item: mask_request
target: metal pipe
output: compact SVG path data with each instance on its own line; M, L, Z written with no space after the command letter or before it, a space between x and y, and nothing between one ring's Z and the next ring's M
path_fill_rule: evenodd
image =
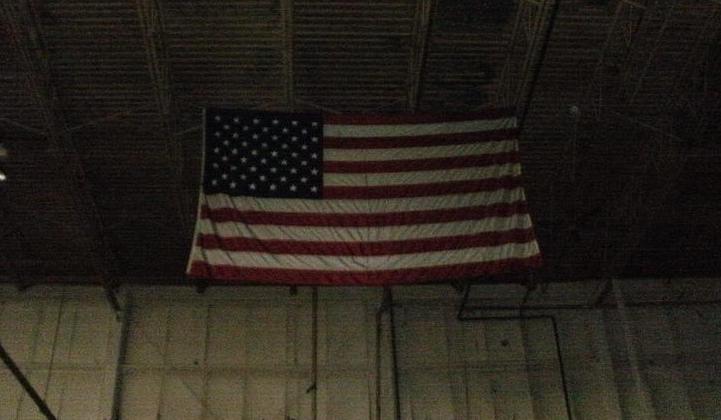
M401 415L399 378L399 374L397 354L396 333L395 322L394 307L392 291L390 287L386 286L384 289L384 299L387 303L387 308L389 312L391 340L392 359L393 381L395 404L395 420L401 420Z
M375 411L377 420L381 420L381 398L382 394L381 373L382 375L381 366L381 352L382 344L381 346L383 332L382 325L382 315L385 307L382 304L376 314L376 331L375 354L376 381L375 398L376 404Z
M308 391L312 392L311 399L311 419L316 420L317 418L317 393L318 385L317 387L318 369L318 289L316 285L312 289L312 358L311 387Z
M557 357L559 362L559 370L561 377L561 382L564 396L566 412L568 419L570 420L573 418L571 410L570 403L568 387L566 378L565 365L563 361L563 357L561 348L560 343L560 338L557 325L556 319L552 316L548 316L552 323L555 344Z
M120 331L119 345L117 357L117 366L115 370L115 384L111 404L111 420L121 420L121 401L123 389L125 384L123 372L123 367L126 362L130 328L131 312L132 305L130 295L126 294L125 302L119 316L119 321L121 322Z
M470 284L466 286L457 314L457 318L460 322L467 318L463 315L465 311L523 311L554 310L581 310L604 309L615 309L617 305L607 304L601 304L600 301L596 304L565 304L543 305L504 305L480 305L468 306L468 302L471 286ZM715 299L711 300L664 301L629 302L625 302L625 307L673 307L678 306L683 307L687 306L708 305L721 305L721 299Z
M506 311L517 311L522 309L527 311L546 310L582 310L605 309L615 309L616 305L606 304L597 305L577 304L557 304L553 305L529 305L522 307L515 305L484 305L468 306L464 305L459 312L459 321L467 317L462 316L462 312L467 311L491 311L495 310ZM627 303L626 307L678 307L705 305L721 305L721 300L694 300L692 301L667 301L637 302Z
M0 342L0 358L15 377L23 388L35 403L38 408L48 420L58 420L42 398L33 387L31 383L27 379Z

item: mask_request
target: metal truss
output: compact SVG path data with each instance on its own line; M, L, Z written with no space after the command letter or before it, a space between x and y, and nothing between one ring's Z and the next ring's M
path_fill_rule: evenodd
M721 107L721 82L718 77L721 71L721 3L717 1L717 5L709 15L693 46L687 60L677 76L666 106L670 115L680 115L692 121L684 127L675 127L678 136L692 143L704 137L704 131L708 126L710 119Z
M648 227L664 207L665 201L674 190L688 156L688 145L682 138L696 138L701 134L709 114L716 108L708 104L711 93L701 87L708 86L708 78L721 70L721 59L709 60L717 46L719 7L714 6L714 11L698 33L698 39L676 75L676 80L665 101L657 105L656 119L651 121L642 113L636 117L634 105L653 61L659 52L662 40L678 8L676 2L647 1L643 2L619 1L608 30L606 40L583 98L579 129L583 138L591 138L620 125L629 138L637 138L637 156L622 192L605 210L606 236L592 245L605 254L601 277L608 279L619 275L634 254L629 251L638 248ZM678 103L691 108L687 113L700 116L694 123L689 136L679 136L668 124ZM612 238L607 231L621 226L625 229L620 238ZM576 193L573 202L584 201L579 188L585 186L581 183L573 188ZM579 178L573 165L571 180ZM571 150L575 150L575 135L571 140ZM571 219L579 218L576 209ZM707 82L698 82L698 77L705 78ZM607 284L600 290L608 290Z
M623 243L625 249L614 254L607 265L608 276L614 276L634 256L625 250L634 249L640 244L647 228L663 209L667 197L673 192L688 158L689 144L685 142L679 142L679 136L667 133L673 129L653 132L645 129L627 116L621 111L614 118L625 120L626 124L636 125L636 129L646 133L640 138L644 141L640 146L638 169L629 181L613 216L621 219L628 228ZM687 97L694 92L687 84L693 82L699 71L707 77L710 69L704 66L710 62L706 58L714 48L713 42L704 42L710 34L709 28L718 28L720 24L717 17L719 11L717 7L698 34L698 40L686 59L686 63L677 74L675 82L655 122L655 127L663 127L670 118L674 111L675 104L682 103L692 106L696 104L706 106L708 92L703 92L692 99L683 102L682 98ZM631 88L622 98L627 106L631 105L642 84L648 68L674 11L674 3L664 11L663 22L659 27L650 48L646 48L646 56L635 80L627 75L625 87ZM697 138L703 129L705 117L701 116L689 133L693 139ZM721 69L721 65L717 62L716 73ZM627 74L633 71L628 69Z
M104 236L105 230L89 185L83 163L70 135L57 92L51 78L51 67L48 50L43 39L33 1L18 1L16 2L3 2L0 10L12 45L16 50L19 62L24 71L21 78L28 92L34 97L37 108L43 120L49 150L57 156L56 161L61 178L66 181L68 192L79 219L78 224L82 229L90 248L90 259L104 283L110 283L109 274L117 270L117 261Z
M166 163L168 171L172 174L172 185L171 189L175 203L178 219L185 232L189 232L192 225L191 214L182 182L182 176L184 163L182 146L175 135L178 131L177 110L174 103L172 91L170 71L170 61L165 39L164 21L162 8L157 0L136 0L136 5L142 31L149 73L153 84L156 103L162 126L162 134L166 149Z
M510 41L507 47L506 56L500 76L496 99L497 104L504 107L514 107L519 115L526 113L525 107L532 94L531 90L538 73L540 59L547 43L555 14L558 7L557 0L520 0L517 9Z
M645 56L647 60L651 60L654 55L645 53L639 49L639 41L648 30L650 21L647 17L653 13L649 8L654 6L652 0L631 1L622 0L617 3L616 8L607 31L606 38L593 71L591 79L580 101L585 106L581 107L585 113L593 116L596 121L600 121L602 110L608 105L617 101L620 92L630 91L631 75L631 70L638 59L634 54Z
M294 57L294 42L295 38L294 34L293 15L293 0L280 0L281 21L283 37L283 62L284 84L284 93L286 105L291 112L295 110L296 103L295 92Z
M413 40L409 67L407 109L410 112L416 112L420 101L423 76L430 34L431 16L433 10L435 6L435 0L416 0L416 9L414 17Z

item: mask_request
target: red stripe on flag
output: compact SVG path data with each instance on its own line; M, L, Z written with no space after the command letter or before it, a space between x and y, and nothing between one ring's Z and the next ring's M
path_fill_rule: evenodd
M475 132L416 136L386 137L360 138L334 137L324 137L323 141L324 147L338 149L366 149L420 147L451 145L470 144L496 141L517 139L520 132L516 129L500 129L498 130Z
M520 163L519 153L515 152L493 154L475 155L460 157L436 158L405 160L377 161L325 161L323 165L324 171L328 173L377 173L406 172L430 170L438 170L490 166L499 164L514 163Z
M197 242L198 246L205 249L218 249L235 252L259 252L273 254L314 255L353 256L375 256L418 253L489 246L495 246L512 243L524 243L534 239L533 230L529 228L497 232L487 232L471 235L462 235L412 240L355 242L327 242L305 241L265 240L235 237L226 238L215 235L199 235Z
M305 213L283 212L245 211L232 208L220 208L212 209L205 204L201 209L201 218L210 220L216 223L237 222L250 225L254 224L296 226L326 226L349 227L393 226L473 220L491 217L507 217L518 214L524 214L528 212L527 203L523 200L509 203L500 203L489 205L463 207L449 209L423 210L389 213Z
M438 123L479 120L488 120L515 117L513 108L499 108L497 109L490 109L473 113L459 114L421 114L373 115L324 115L324 124L329 125L372 125L395 124L411 124Z
M214 284L223 283L229 284L252 283L295 285L337 285L341 286L356 285L375 286L395 284L408 284L422 282L432 282L444 280L473 278L482 275L490 275L525 268L532 268L541 266L542 259L540 255L536 255L526 258L512 258L487 262L382 271L360 271L348 272L313 270L274 269L221 265L214 266L200 261L193 261L189 273L190 277L209 279L213 280Z
M503 177L469 181L459 181L436 183L384 186L358 187L350 187L340 186L324 187L323 198L328 199L374 199L431 196L439 195L469 193L515 188L521 185L521 179L517 176Z

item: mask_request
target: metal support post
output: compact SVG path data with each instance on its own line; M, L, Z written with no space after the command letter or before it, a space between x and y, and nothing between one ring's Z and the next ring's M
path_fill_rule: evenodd
M108 414L102 418L117 420L120 419L120 401L122 389L122 367L124 362L127 345L127 337L130 315L130 299L127 293L116 296L115 290L106 291L111 308L115 313L115 318L110 330L110 339L108 340L107 355L108 362L104 370L104 376L101 400L101 413Z
M312 289L312 340L312 355L311 378L311 384L307 391L312 393L311 396L311 419L316 420L318 416L318 353L318 289L316 285Z
M389 312L391 347L393 378L393 382L395 406L395 420L401 420L400 389L399 370L397 352L397 343L394 305L392 291L391 287L386 286L384 289L384 304Z
M384 306L383 303L377 312L375 318L376 324L375 339L376 337L375 348L375 374L376 380L375 399L376 407L375 405L376 419L380 420L382 412L381 407L382 386L381 379L381 362L382 360L381 355L383 331L382 324L382 319L384 310Z

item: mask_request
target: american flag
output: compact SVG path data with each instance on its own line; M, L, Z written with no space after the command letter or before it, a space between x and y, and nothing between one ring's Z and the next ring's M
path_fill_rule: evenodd
M207 109L205 116L205 139L203 181L198 204L198 219L187 271L190 277L207 279L215 283L244 283L370 285L402 284L471 278L540 265L541 259L522 187L516 118L506 111L496 109L470 115L341 116Z

